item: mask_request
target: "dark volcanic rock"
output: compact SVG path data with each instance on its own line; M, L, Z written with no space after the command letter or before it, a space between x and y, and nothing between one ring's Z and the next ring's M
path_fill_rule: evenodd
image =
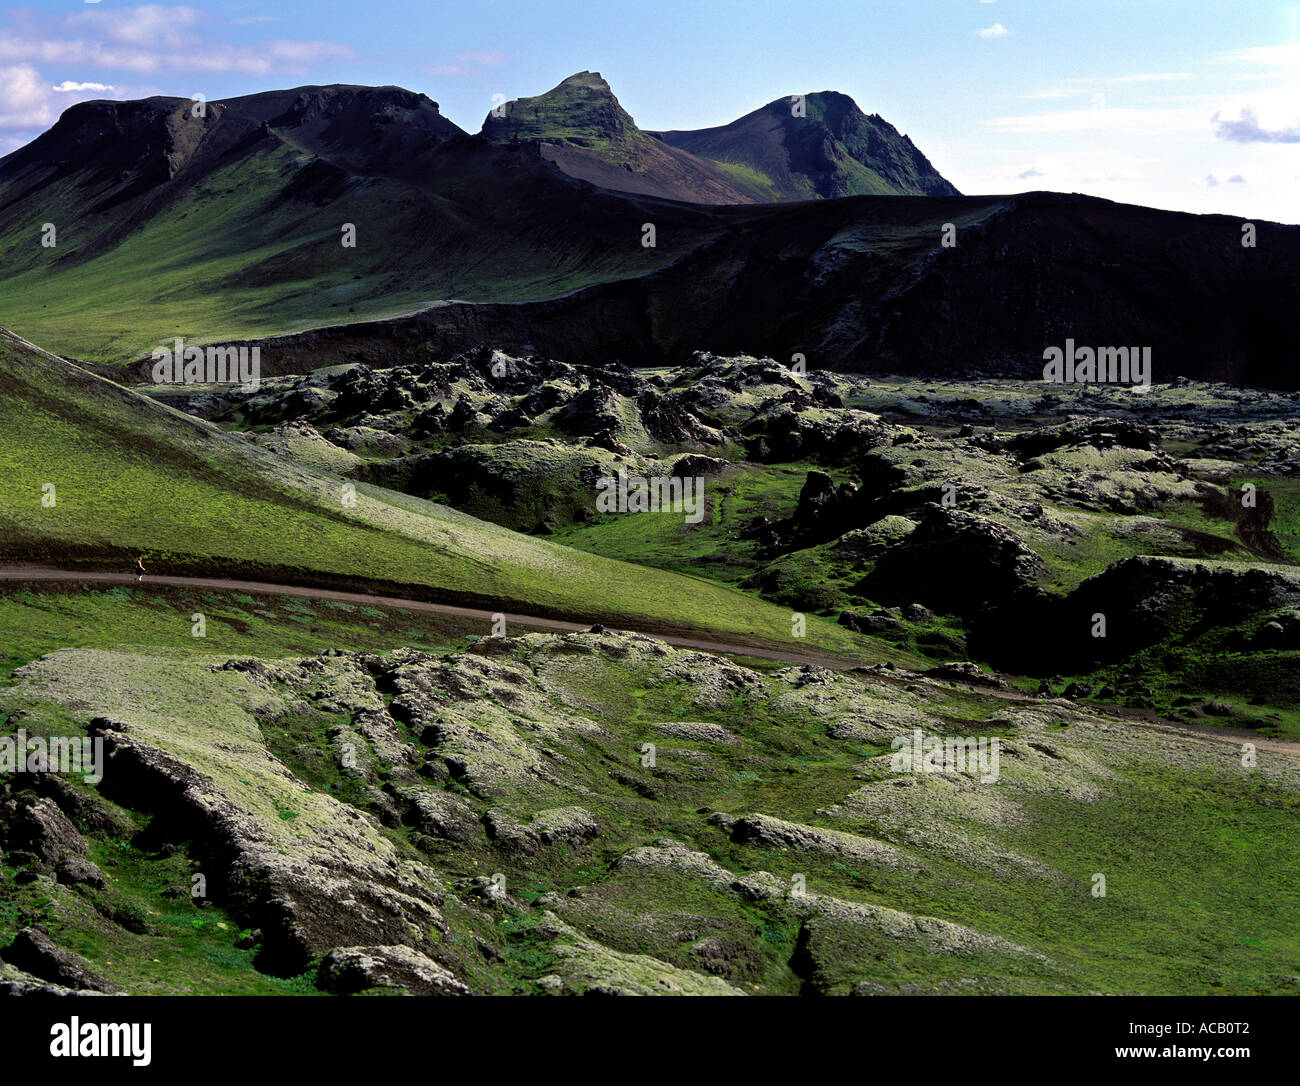
M966 661L942 665L923 672L927 677L951 680L992 688L1006 688L1007 684L1002 680L988 673L972 662Z
M1033 585L1044 570L1043 563L1020 537L989 519L965 511L928 506L923 509L918 527L901 543L882 555L858 588L865 596L898 604L916 600L941 613L969 613L977 610L989 599L1004 599Z
M1190 621L1228 627L1255 613L1300 604L1300 575L1284 570L1244 569L1156 557L1135 557L1116 564L1078 586L1066 601L1069 612L1087 617L1096 613L1105 614L1107 622L1106 653L1132 650L1154 642Z
M1289 569L1244 568L1173 558L1143 556L1123 560L1077 586L1064 600L1030 592L975 616L971 633L971 651L1003 668L1041 675L1058 671L1062 660L1069 660L1075 672L1126 659L1136 652L1189 631L1230 628L1256 616L1300 603L1300 575ZM1094 636L1098 615L1105 619L1105 636ZM1049 637L1025 637L1026 630L1048 631Z
M730 466L730 461L696 454L687 454L678 458L673 464L671 474L675 477L701 477L720 473Z
M898 620L887 615L864 615L851 611L845 611L839 616L838 623L856 632L868 634L880 634L898 630L902 627Z
M88 848L81 834L56 803L50 798L33 799L27 794L0 805L0 830L4 831L5 842L9 847L28 851L44 868L53 869L67 857L84 858Z
M28 927L18 932L11 944L0 953L6 962L40 979L71 988L107 993L118 991L116 987L97 975L86 960L55 945L46 933L37 928Z
M599 825L590 813L579 807L568 807L538 812L531 823L523 824L501 811L490 810L485 817L485 825L492 840L502 845L527 853L563 845L572 849L583 846L600 836Z
M1098 419L1073 421L1061 425L1035 428L1007 439L1002 446L1025 460L1039 456L1047 452L1066 447L1088 445L1102 449L1116 447L1152 451L1161 449L1160 435L1154 427L1126 420Z

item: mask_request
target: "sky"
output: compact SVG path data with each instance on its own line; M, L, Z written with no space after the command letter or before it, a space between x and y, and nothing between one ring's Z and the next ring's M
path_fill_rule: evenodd
M1300 223L1300 3L1295 0L640 0L349 0L132 4L116 0L47 0L15 7L0 2L0 155L13 150L52 125L62 110L81 99L203 94L209 101L272 88L329 83L394 84L425 93L460 127L475 133L494 102L542 93L575 71L600 71L641 128L690 129L727 123L775 98L819 90L840 90L907 133L944 176L968 195L1048 190L1084 193L1153 207Z

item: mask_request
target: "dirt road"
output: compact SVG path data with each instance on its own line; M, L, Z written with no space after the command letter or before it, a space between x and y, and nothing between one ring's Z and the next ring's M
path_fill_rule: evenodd
M330 589L228 579L146 574L143 586L162 585L336 601L481 621L486 634L498 612L417 600ZM1248 729L1203 725L1163 718L1154 713L1108 705L1107 712L1132 724L1224 742L1238 747L1247 741L1259 748L1300 757L1300 741L1270 737ZM790 651L654 632L648 634L675 646L715 653L846 670L862 663L812 652ZM0 582L53 582L135 584L134 574L13 567L0 569ZM532 616L504 613L507 629L512 626L554 632L583 632L591 625ZM980 693L1010 701L1035 703L1043 700L1016 690L978 687ZM910 672L901 672L897 681L915 682L920 677ZM609 626L613 632L647 632ZM1079 708L1100 708L1084 702Z

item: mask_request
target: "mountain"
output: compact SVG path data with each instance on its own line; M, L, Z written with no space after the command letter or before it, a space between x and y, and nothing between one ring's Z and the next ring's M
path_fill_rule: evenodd
M717 166L655 139L638 128L599 73L585 71L569 77L547 93L502 104L500 117L490 111L480 133L494 143L538 142L543 156L569 175L608 189L703 204L755 203L754 195Z
M865 115L851 97L831 90L805 95L798 104L790 98L780 98L725 126L700 130L651 133L666 144L712 163L758 201L829 199L853 195L910 195L957 196L959 191L939 174L912 141L877 114Z
M1258 248L1243 248L1238 220L1154 210L1075 195L1033 193L998 197L860 197L788 205L713 209L720 232L653 272L594 285L540 302L446 304L395 320L350 324L259 341L283 372L303 372L325 364L448 355L482 343L580 362L620 361L634 365L680 364L697 348L724 355L745 353L788 361L798 352L811 367L849 371L1041 378L1046 347L1065 345L1152 347L1154 381L1186 377L1278 388L1300 388L1300 328L1286 316L1300 309L1300 227L1257 222ZM946 222L958 230L956 248L938 245Z
M849 96L830 91L804 95L804 112L797 117L790 98L781 98L724 127L694 131L652 132L640 130L599 73L581 71L542 95L504 103L484 119L482 135L497 143L536 142L543 156L569 175L610 190L638 193L703 204L741 204L836 198L849 195L959 195L909 140L878 115L865 116Z
M641 227L649 215L632 199L592 189L543 159L532 144L501 146L466 134L440 116L436 103L403 89L313 86L207 103L205 117L195 117L189 99L155 98L137 102L87 102L68 109L50 131L0 161L0 301L7 321L42 342L89 361L120 361L148 353L161 339L268 335L327 323L412 313L450 299L521 301L550 298L587 285L652 271L717 233L705 208L655 209L662 235L655 250L641 246ZM45 222L57 227L53 248L40 244ZM344 247L343 227L356 226L355 247Z
M433 101L397 88L316 87L209 103L204 118L184 99L84 103L68 110L50 131L0 162L0 312L17 332L63 355L110 367L145 359L159 343L259 340L265 373L301 371L334 361L384 362L397 350L423 357L484 343L578 361L679 362L695 350L805 358L812 367L1007 376L1042 373L1044 348L1065 343L1153 347L1155 378L1204 377L1278 387L1300 387L1300 330L1289 316L1300 309L1300 228L1259 222L1255 247L1243 247L1240 220L1152 210L1077 195L1033 193L1010 196L861 196L787 203L708 205L611 190L566 173L543 140L468 136L443 119ZM621 125L627 144L667 147L594 102L584 132ZM515 125L519 133L547 133L544 110ZM57 246L39 244L44 223L57 226ZM344 224L356 226L355 247L340 244ZM947 223L955 227L955 248L941 245ZM656 228L655 246L642 244L647 222Z

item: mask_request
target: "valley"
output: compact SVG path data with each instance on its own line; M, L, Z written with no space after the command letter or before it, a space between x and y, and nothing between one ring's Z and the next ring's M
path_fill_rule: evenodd
M580 71L539 94L501 100L471 134L423 92L339 82L218 97L81 100L0 162L0 748L102 749L102 781L11 759L0 774L0 993L20 995L1295 995L1300 979L1300 445L1300 226L1147 208L1064 191L962 195L899 128L835 90L776 97L728 123L678 130L641 128L599 72Z

